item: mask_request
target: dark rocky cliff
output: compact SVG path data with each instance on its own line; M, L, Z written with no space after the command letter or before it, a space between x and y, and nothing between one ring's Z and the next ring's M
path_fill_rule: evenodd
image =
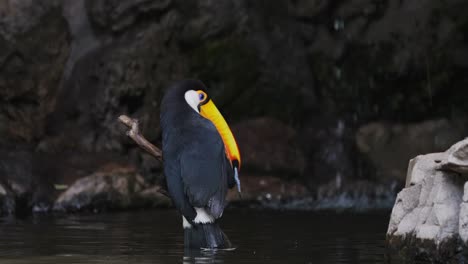
M466 115L468 111L467 71L468 67L468 4L464 1L355 0L347 1L280 0L276 1L110 0L0 0L0 182L15 199L6 199L10 211L20 208L48 207L59 192L53 185L71 183L78 178L91 174L106 164L137 167L149 182L160 181L160 165L137 149L123 134L116 117L123 113L139 118L145 135L154 142L159 143L159 103L165 89L172 81L184 78L199 78L211 88L210 94L233 126L246 150L245 174L276 176L304 184L313 193L351 193L360 182L401 182L407 160L420 151L440 151L467 135ZM260 143L248 135L270 132L276 129L284 132L264 137ZM387 151L395 149L391 158L400 159L386 166ZM265 147L259 151L276 155L255 154L254 143Z

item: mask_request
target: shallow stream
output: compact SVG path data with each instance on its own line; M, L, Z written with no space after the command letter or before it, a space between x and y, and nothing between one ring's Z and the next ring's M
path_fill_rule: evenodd
M136 263L140 264L153 263L325 263L385 263L385 234L388 222L389 212L352 214L346 213L279 212L275 211L228 209L225 213L221 225L237 249L231 252L198 252L190 255L184 254L182 226L180 217L174 210L163 210L100 214L53 216L34 216L27 219L0 218L0 263L26 263L30 264L49 263Z

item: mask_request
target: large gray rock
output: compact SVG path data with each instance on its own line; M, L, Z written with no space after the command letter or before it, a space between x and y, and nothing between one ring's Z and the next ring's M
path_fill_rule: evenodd
M97 172L91 175L77 180L62 193L57 198L54 205L54 210L63 211L78 211L89 210L93 211L108 210L117 210L155 206L166 207L170 205L170 201L167 197L160 193L160 187L154 186L149 186L141 176L131 169L124 169L120 168L109 171Z
M468 174L468 138L454 145L447 151L447 155L446 159L444 159L440 165L440 168L444 170L449 170L457 172L463 174Z
M409 164L406 186L398 195L392 213L387 233L387 237L390 247L411 257L425 258L429 260L442 261L454 260L461 253L460 248L467 244L468 240L468 193L467 174L457 173L461 171L453 164L449 171L445 166L442 171L440 164L454 157L463 157L464 147L468 141L464 140L456 144L446 152L421 155L411 160Z
M464 242L465 246L468 246L468 182L465 182L464 189L463 200L460 206L459 230L459 234L462 241Z

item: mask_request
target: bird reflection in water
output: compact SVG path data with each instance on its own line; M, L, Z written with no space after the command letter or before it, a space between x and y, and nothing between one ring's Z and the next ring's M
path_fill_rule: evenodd
M231 248L219 250L202 250L192 249L186 248L184 251L184 255L182 263L185 264L194 264L217 263L224 263L224 257L228 254L232 253L237 248Z

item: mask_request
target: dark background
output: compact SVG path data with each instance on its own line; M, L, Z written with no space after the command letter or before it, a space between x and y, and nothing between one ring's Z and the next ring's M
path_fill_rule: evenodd
M142 176L150 187L161 183L161 164L137 148L124 134L125 130L115 119L122 113L140 119L144 136L160 146L159 107L163 92L172 82L187 78L201 79L209 88L210 95L225 116L238 139L243 157L242 176L248 201L263 197L270 201L272 193L279 201L310 198L314 208L322 201L327 201L326 207L340 207L338 198L344 195L354 201L350 208L361 208L360 198L383 199L383 203L370 203L363 207L391 206L393 197L404 182L408 160L419 154L442 151L467 135L468 93L468 2L460 0L351 0L345 1L307 0L200 0L79 0L19 1L0 0L0 185L4 190L0 195L0 213L50 209L61 191L56 185L70 186L77 179L102 171L107 173L124 168Z

